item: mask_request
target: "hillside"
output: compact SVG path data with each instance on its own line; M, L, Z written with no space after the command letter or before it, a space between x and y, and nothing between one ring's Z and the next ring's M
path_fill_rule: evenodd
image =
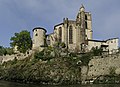
M15 59L12 61L7 62L2 64L0 68L0 78L6 80L22 82L29 83L33 82L43 84L71 84L80 83L80 69L77 65L73 64L76 62L73 62L72 58L62 58L64 57L57 58L53 58L49 60L44 61L40 59L36 59L31 57L25 58L27 59L19 60Z

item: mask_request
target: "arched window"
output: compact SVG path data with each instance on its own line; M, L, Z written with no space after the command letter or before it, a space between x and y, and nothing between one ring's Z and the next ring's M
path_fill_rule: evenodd
M63 28L59 27L59 42L62 42L62 29Z
M69 28L69 44L72 44L73 42L73 30L71 25Z

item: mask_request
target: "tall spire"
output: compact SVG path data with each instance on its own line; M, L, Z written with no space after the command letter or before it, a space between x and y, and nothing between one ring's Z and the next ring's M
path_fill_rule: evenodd
M81 8L84 8L84 6L85 5L81 4Z
M83 4L81 4L80 11L81 12L85 11L85 8Z

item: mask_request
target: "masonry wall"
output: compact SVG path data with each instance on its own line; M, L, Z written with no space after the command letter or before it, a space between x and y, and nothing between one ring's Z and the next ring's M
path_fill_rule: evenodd
M91 78L96 77L102 75L106 75L110 74L110 68L115 68L115 72L116 74L120 74L120 54L116 54L118 55L110 55L106 57L102 58L101 56L95 57L94 56L94 60L93 58L89 63L89 69L87 75L88 78Z
M88 42L88 50L91 50L93 48L91 47L96 47L100 48L100 47L102 43L102 42L89 41Z
M14 60L15 58L19 60L20 60L24 59L29 56L33 54L31 53L33 53L35 52L31 50L30 49L29 53L29 55L27 51L26 54L21 53L10 55L0 56L0 63L4 63L5 62Z

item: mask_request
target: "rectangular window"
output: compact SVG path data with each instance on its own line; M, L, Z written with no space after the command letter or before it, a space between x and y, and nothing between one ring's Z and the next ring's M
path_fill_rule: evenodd
M59 27L59 42L62 42L62 29L63 28Z
M88 29L87 21L85 21L85 29Z
M73 44L73 30L71 25L69 28L69 44Z

